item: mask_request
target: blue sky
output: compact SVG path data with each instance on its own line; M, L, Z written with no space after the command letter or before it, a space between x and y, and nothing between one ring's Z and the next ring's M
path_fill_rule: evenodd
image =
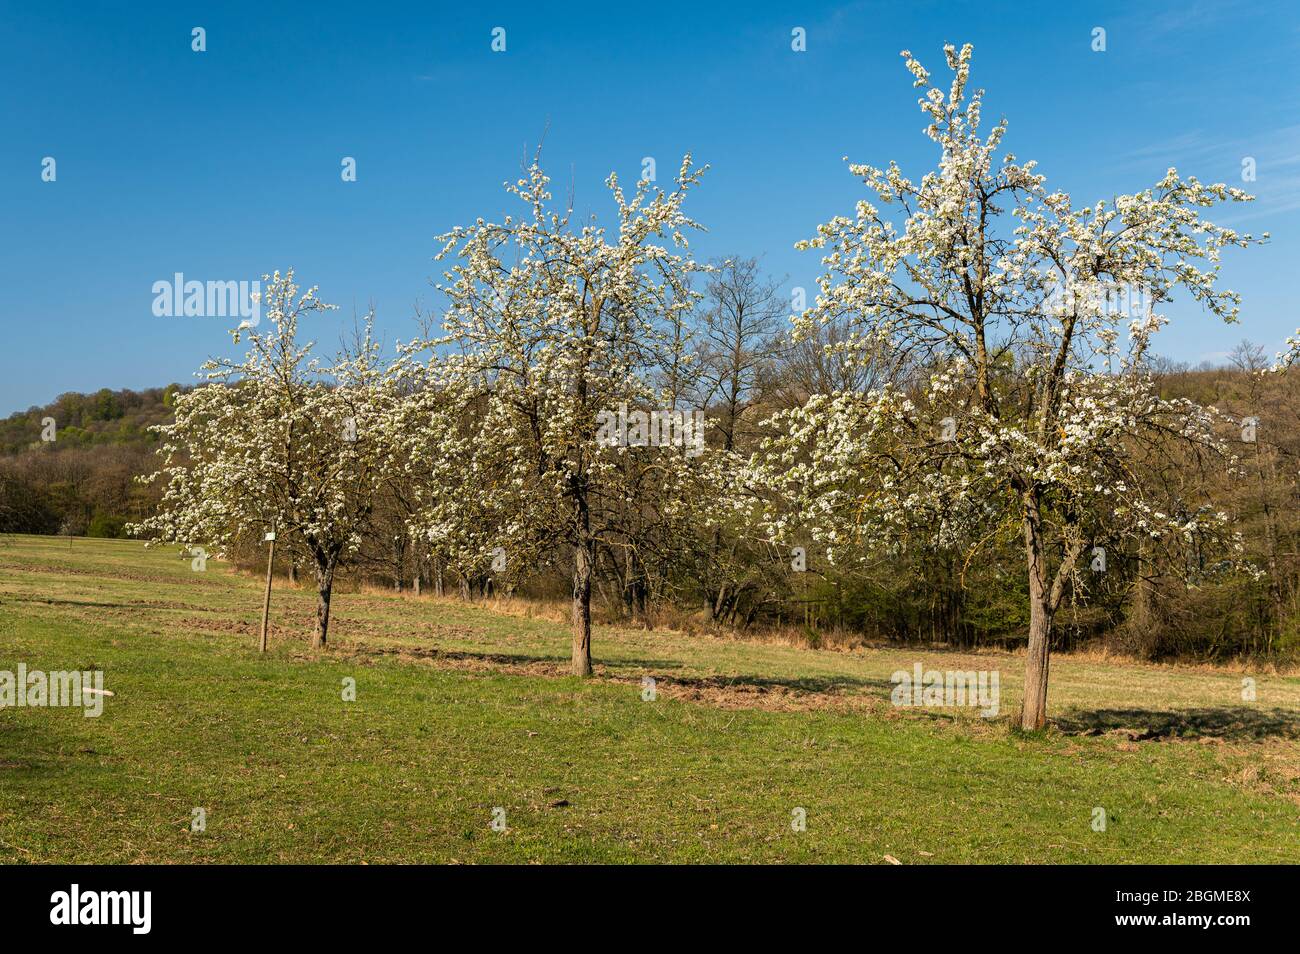
M409 337L413 303L436 304L435 234L479 216L498 217L509 205L500 183L517 175L521 158L545 134L544 161L559 186L574 185L579 211L609 212L602 181L612 168L630 183L652 155L666 181L686 150L713 167L687 208L710 229L694 243L698 255L756 255L788 285L813 286L818 259L791 246L863 194L841 157L882 165L893 159L918 178L935 160L899 50L907 48L940 75L944 42L975 44L973 84L987 89L985 119L1009 118L1008 146L1081 202L1142 189L1173 165L1202 179L1240 184L1243 157L1257 160L1256 204L1224 210L1221 220L1274 235L1271 245L1228 257L1226 283L1245 295L1242 323L1230 328L1178 306L1158 350L1186 361L1216 360L1244 336L1275 350L1300 321L1291 291L1300 252L1300 12L1288 2L1066 3L770 3L363 4L320 2L309 4L0 4L0 263L8 341L0 362L0 414L47 402L62 392L189 382L204 357L230 350L222 318L156 318L151 287L178 272L199 280L251 279L289 265L342 310L322 321L316 337L332 343L351 314L374 302L386 338ZM342 157L357 159L357 182L340 180ZM207 29L207 52L190 50L194 26ZM491 52L491 30L506 28L506 53ZM789 48L795 26L807 30L807 52ZM40 181L45 156L57 160L57 181ZM1106 52L1091 50L1096 26L1106 29Z

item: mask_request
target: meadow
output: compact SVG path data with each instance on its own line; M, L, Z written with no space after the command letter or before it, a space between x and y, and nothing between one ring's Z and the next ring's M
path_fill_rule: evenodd
M98 719L58 707L0 709L0 863L756 862L947 863L1294 863L1300 860L1300 676L1242 668L1147 665L1096 656L1060 654L1053 658L1048 730L1027 735L1014 727L1024 656L890 647L838 650L601 624L593 635L594 679L568 676L570 631L552 613L520 604L486 605L369 590L337 593L328 649L308 649L315 593L275 581L270 651L257 653L262 581L211 560L198 572L172 548L150 549L135 541L19 536L0 542L0 670L102 670L110 697ZM918 663L928 670L997 670L1001 679L1000 715L987 720L971 709L895 707L890 674ZM1254 679L1255 699L1242 698L1245 678Z

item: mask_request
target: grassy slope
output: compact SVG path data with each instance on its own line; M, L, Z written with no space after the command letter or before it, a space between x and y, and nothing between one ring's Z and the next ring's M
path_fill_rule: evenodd
M0 668L102 668L114 696L98 720L66 708L0 711L0 862L779 861L1028 862L1300 862L1300 679L1258 674L1258 702L1240 702L1241 674L1060 659L1054 662L1052 710L1068 731L1027 739L1010 730L1007 716L1017 706L1019 659L896 650L828 652L600 627L594 640L601 679L586 683L561 675L569 638L561 626L460 604L347 593L336 600L335 646L321 659L307 655L311 594L277 588L273 651L263 660L253 650L260 599L258 581L236 576L213 561L199 574L171 551L143 551L137 542L20 538L0 550ZM889 673L919 660L929 668L1000 669L1003 719L901 711L888 706ZM1118 734L1077 735L1088 726L1146 728L1171 722L1190 739L1133 742ZM642 702L640 680L647 673L661 680L658 700ZM191 809L207 809L207 832L190 833ZM807 831L791 831L791 809L807 809ZM506 809L507 833L488 827L495 806ZM1089 827L1095 805L1109 813L1105 833ZM357 702L339 698L344 677L357 679Z

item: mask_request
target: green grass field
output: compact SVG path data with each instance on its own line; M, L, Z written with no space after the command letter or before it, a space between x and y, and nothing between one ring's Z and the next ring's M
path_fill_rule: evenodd
M1026 737L1010 727L1019 696L1020 657L889 649L842 652L605 627L594 633L597 679L564 676L569 636L560 624L453 602L373 593L338 593L328 652L313 657L308 648L314 594L277 586L271 653L255 652L262 583L211 561L198 573L172 549L146 550L137 542L19 537L0 545L0 669L102 669L112 696L98 719L71 708L7 708L0 712L0 862L842 862L963 863L1300 862L1300 677L1059 657L1053 662L1051 731ZM986 720L969 711L894 708L889 674L919 661L927 668L999 670L1002 681L1001 716ZM642 700L642 677L657 679L657 699ZM1242 701L1242 678L1256 679L1257 700ZM206 811L206 831L190 831L193 809ZM806 831L791 829L795 808L806 810ZM356 679L356 702L341 698L346 678ZM1104 832L1091 825L1098 806L1107 812ZM506 831L491 826L496 808L504 809Z

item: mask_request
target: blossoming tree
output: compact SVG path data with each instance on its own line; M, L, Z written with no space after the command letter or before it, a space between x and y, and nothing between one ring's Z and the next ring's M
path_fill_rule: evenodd
M1149 374L1150 343L1168 319L1158 310L1178 292L1228 323L1237 320L1239 295L1216 287L1221 249L1261 241L1203 219L1200 210L1221 201L1251 199L1238 189L1182 177L1172 168L1152 189L1077 208L1063 191L1049 191L1034 164L1000 152L1006 120L981 133L982 90L967 94L972 48L944 47L952 82L942 89L910 52L902 54L918 88L928 137L939 149L938 167L914 182L896 166L850 165L872 196L858 201L853 215L834 218L798 247L822 250L825 271L814 304L795 319L802 334L830 324L852 328L838 348L876 362L886 354L893 364L887 382L868 391L813 395L802 407L776 416L778 434L755 460L755 476L796 501L787 515L770 519L773 533L790 535L793 513L841 557L864 542L884 548L931 544L966 547L967 562L992 541L1018 539L1023 553L1030 613L1022 727L1044 726L1053 617L1067 592L1084 592L1088 573L1106 571L1106 545L1124 547L1140 539L1205 550L1233 545L1225 514L1169 473L1232 461L1230 430L1214 409L1162 397ZM900 225L886 216L889 208L899 210Z
M236 344L246 337L249 350L241 360L212 359L201 367L210 384L176 396L174 421L160 426L162 467L144 481L164 480L166 486L156 514L131 529L156 540L221 549L238 540L260 540L272 527L291 553L314 567L318 598L313 648L323 647L327 639L333 583L338 569L359 547L387 466L396 397L367 326L357 348L325 365L311 355L313 344L299 341L299 321L305 316L332 308L318 300L314 287L300 294L292 271L266 276L261 308L269 326L262 330L247 321L232 333Z
M619 540L620 515L644 493L674 504L690 497L679 489L691 469L683 447L655 448L654 478L634 486L622 461L631 449L601 438L600 418L628 407L656 407L662 398L653 378L670 344L673 319L695 303L689 276L701 268L689 257L685 232L698 226L682 212L683 199L703 174L685 157L671 191L659 190L643 179L629 198L613 174L607 181L617 209L616 231L572 219L572 208L553 209L548 178L536 161L508 191L525 203L526 213L495 223L481 220L445 234L439 258L456 255L443 289L448 301L439 353L431 367L438 410L427 418L431 428L423 453L442 457L459 472L438 480L462 492L435 494L425 518L432 542L466 562L475 554L505 573L537 568L558 541L572 551L573 609L572 673L591 675L591 600L594 569L600 547Z

